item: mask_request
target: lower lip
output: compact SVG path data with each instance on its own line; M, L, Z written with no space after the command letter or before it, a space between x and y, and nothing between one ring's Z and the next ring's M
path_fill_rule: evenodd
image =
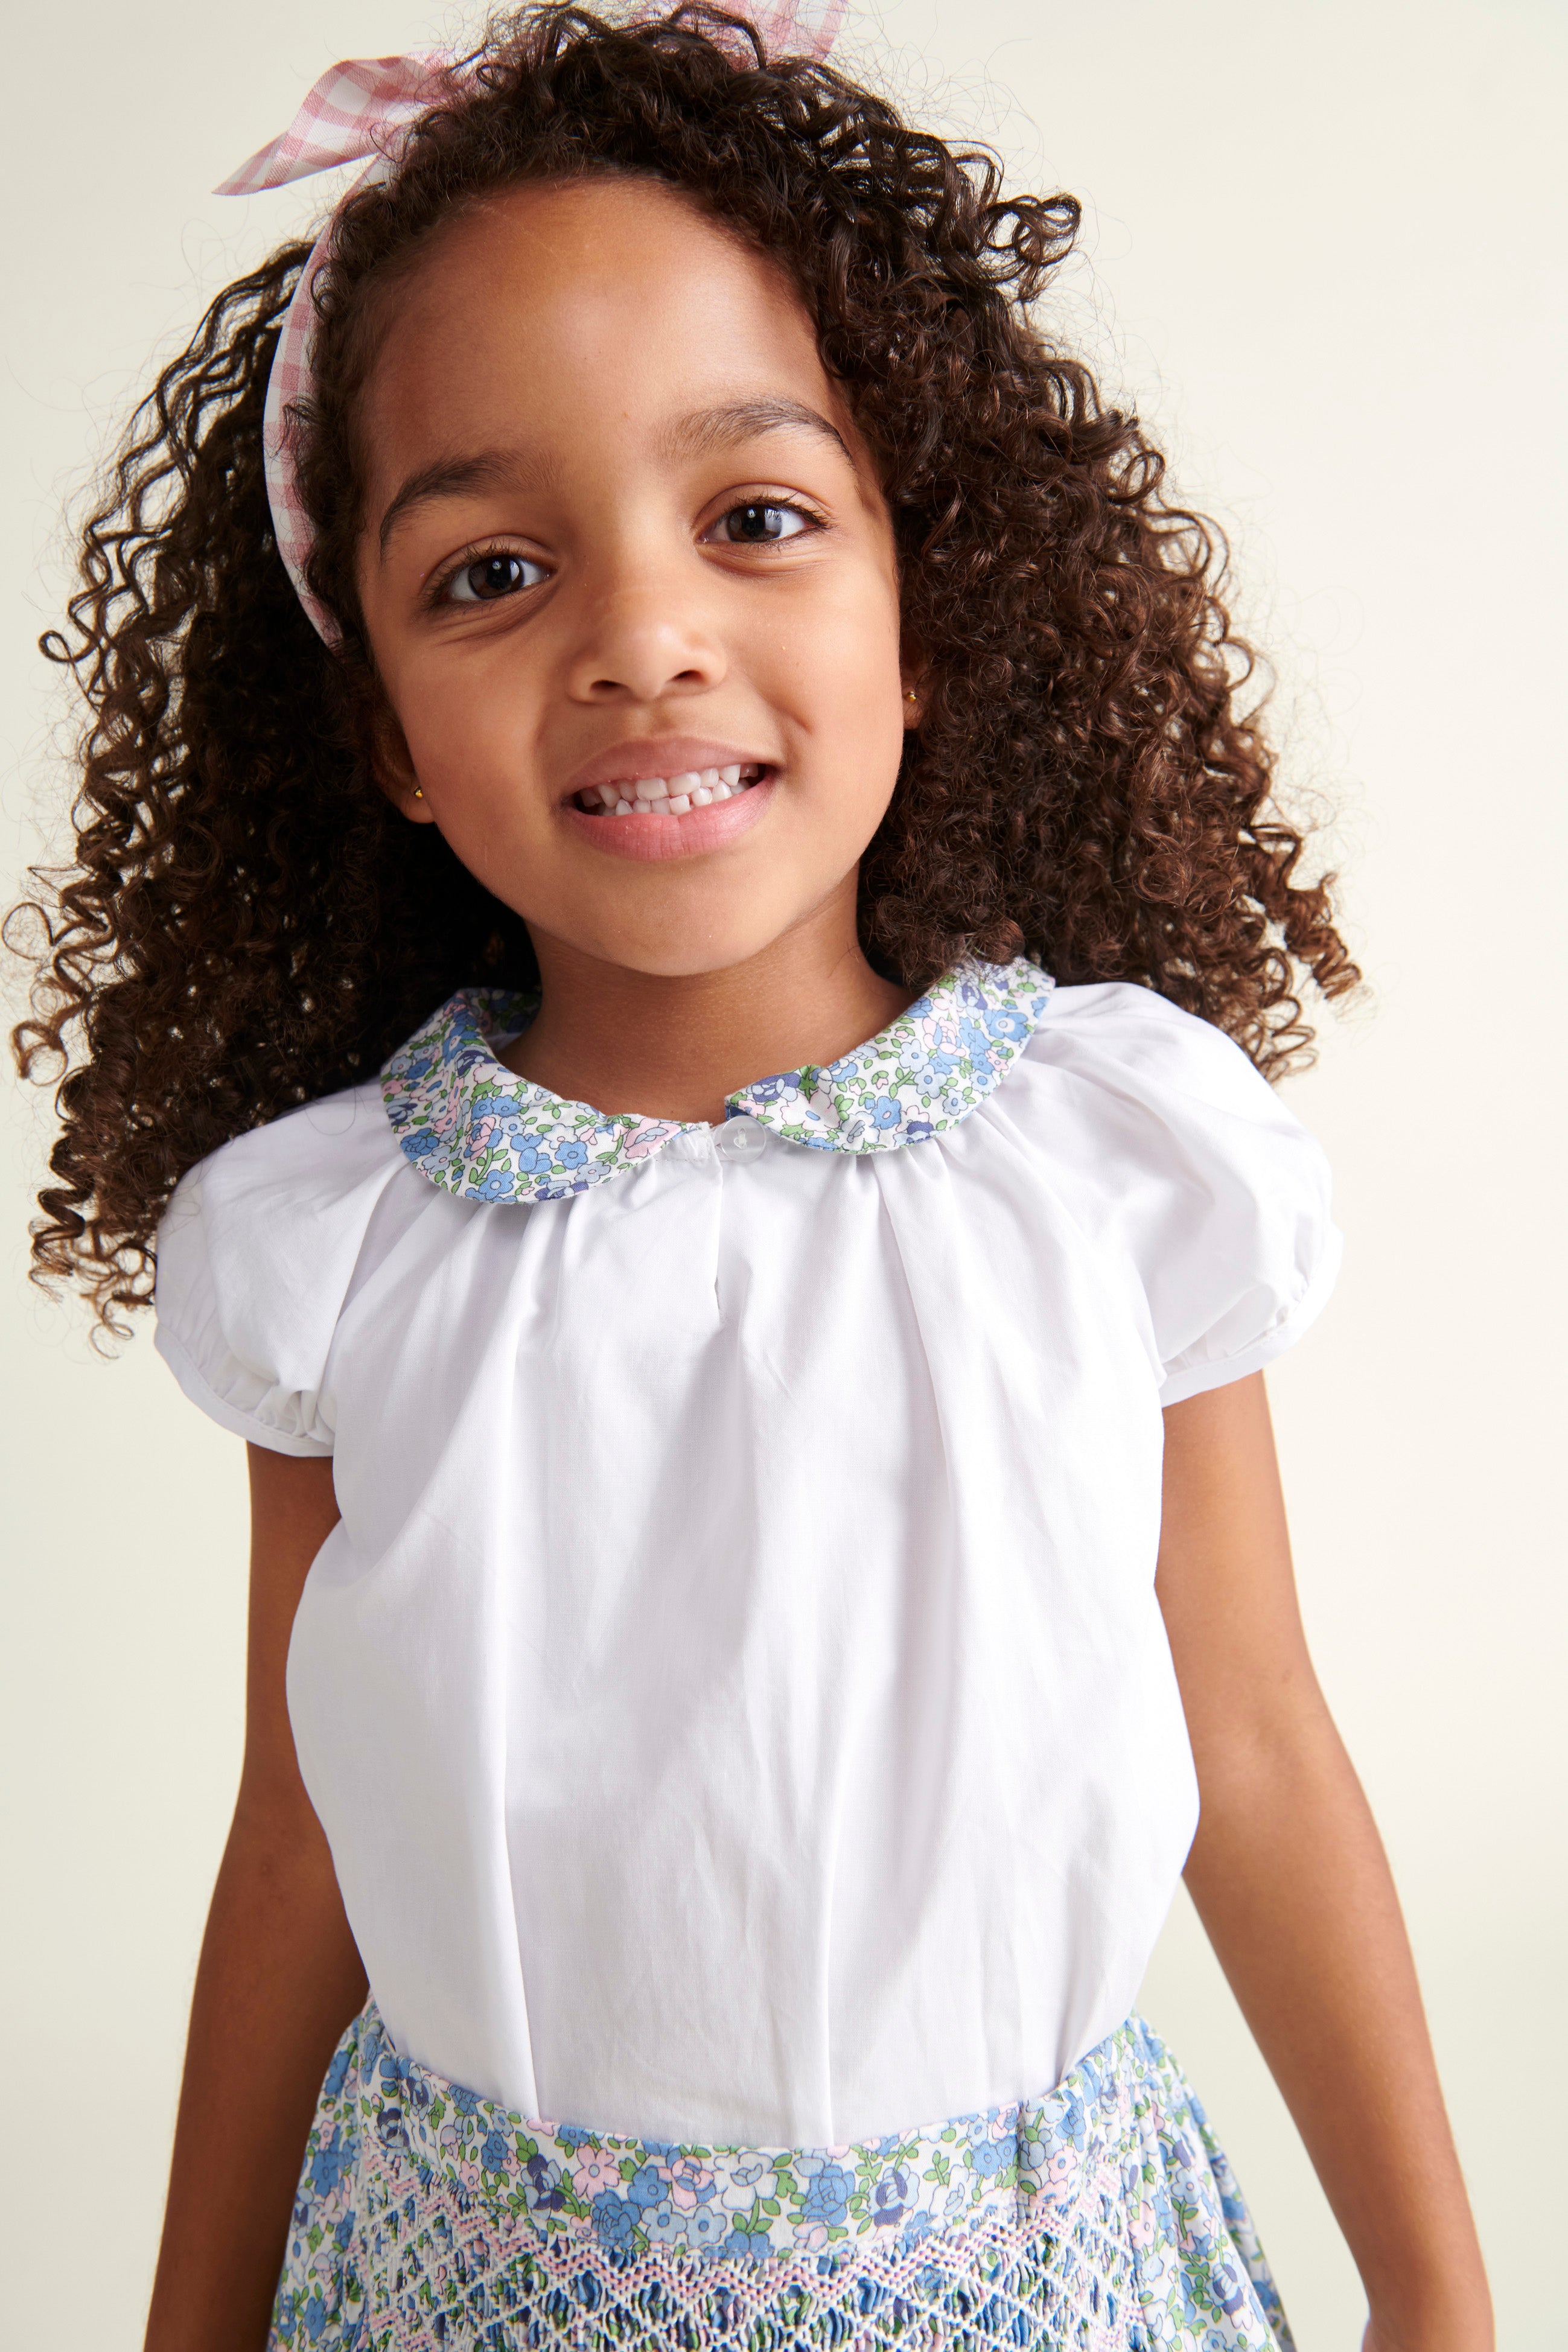
M567 802L563 814L595 847L633 860L667 860L714 851L737 840L761 820L775 789L776 776L770 774L726 801L679 814L640 814L626 816L591 815Z

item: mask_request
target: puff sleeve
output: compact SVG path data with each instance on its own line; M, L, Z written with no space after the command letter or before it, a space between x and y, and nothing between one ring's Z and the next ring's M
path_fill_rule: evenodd
M186 1395L221 1426L272 1451L300 1457L331 1454L335 1421L330 1368L334 1334L382 1195L405 1164L387 1126L375 1087L325 1098L228 1143L182 1178L161 1223L157 1242L155 1345Z
M1226 1034L1137 985L1110 983L1058 989L1026 1056L1017 1107L1078 1221L1130 1262L1144 1301L1163 1404L1169 1405L1256 1371L1289 1347L1309 1327L1331 1294L1342 1248L1331 1214L1331 1181L1324 1153L1242 1051Z

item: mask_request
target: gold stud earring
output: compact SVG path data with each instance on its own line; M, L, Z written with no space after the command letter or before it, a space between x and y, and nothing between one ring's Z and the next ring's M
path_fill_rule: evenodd
M424 795L421 788L416 787L412 796L416 800L422 800Z

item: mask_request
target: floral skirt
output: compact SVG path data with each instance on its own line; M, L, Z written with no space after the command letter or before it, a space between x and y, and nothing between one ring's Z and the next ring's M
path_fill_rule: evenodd
M522 2117L445 2081L396 2053L372 2003L347 2031L329 2070L308 2144L269 2337L269 2352L419 2352L615 2347L618 2352L805 2352L805 2347L1071 2347L1074 2352L1289 2352L1290 2335L1243 2200L1195 2095L1151 2029L1133 2016L1043 2098L850 2147L822 2149L716 2148L627 2140Z

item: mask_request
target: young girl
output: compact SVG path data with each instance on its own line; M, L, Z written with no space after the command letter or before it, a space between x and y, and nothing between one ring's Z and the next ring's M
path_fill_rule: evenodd
M460 67L399 59L337 68L239 185L376 156L313 250L292 245L221 297L142 415L88 542L69 658L92 705L78 869L61 891L24 1061L80 1033L36 1248L43 1272L81 1276L108 1320L157 1286L159 1346L191 1398L249 1443L255 1521L246 1767L201 1962L149 2343L155 2352L260 2347L956 2345L1270 2347L1289 2337L1256 2235L1197 2099L1131 2003L1182 1870L1322 2177L1366 2281L1375 2352L1483 2352L1488 2299L1386 1865L1310 1672L1297 1616L1260 1369L1311 1321L1335 1268L1321 1156L1266 1084L1307 1044L1296 989L1354 981L1299 835L1277 817L1202 525L1162 504L1158 457L1030 321L1077 207L1018 197L820 63L825 39L693 13L624 26L552 8L508 20Z

